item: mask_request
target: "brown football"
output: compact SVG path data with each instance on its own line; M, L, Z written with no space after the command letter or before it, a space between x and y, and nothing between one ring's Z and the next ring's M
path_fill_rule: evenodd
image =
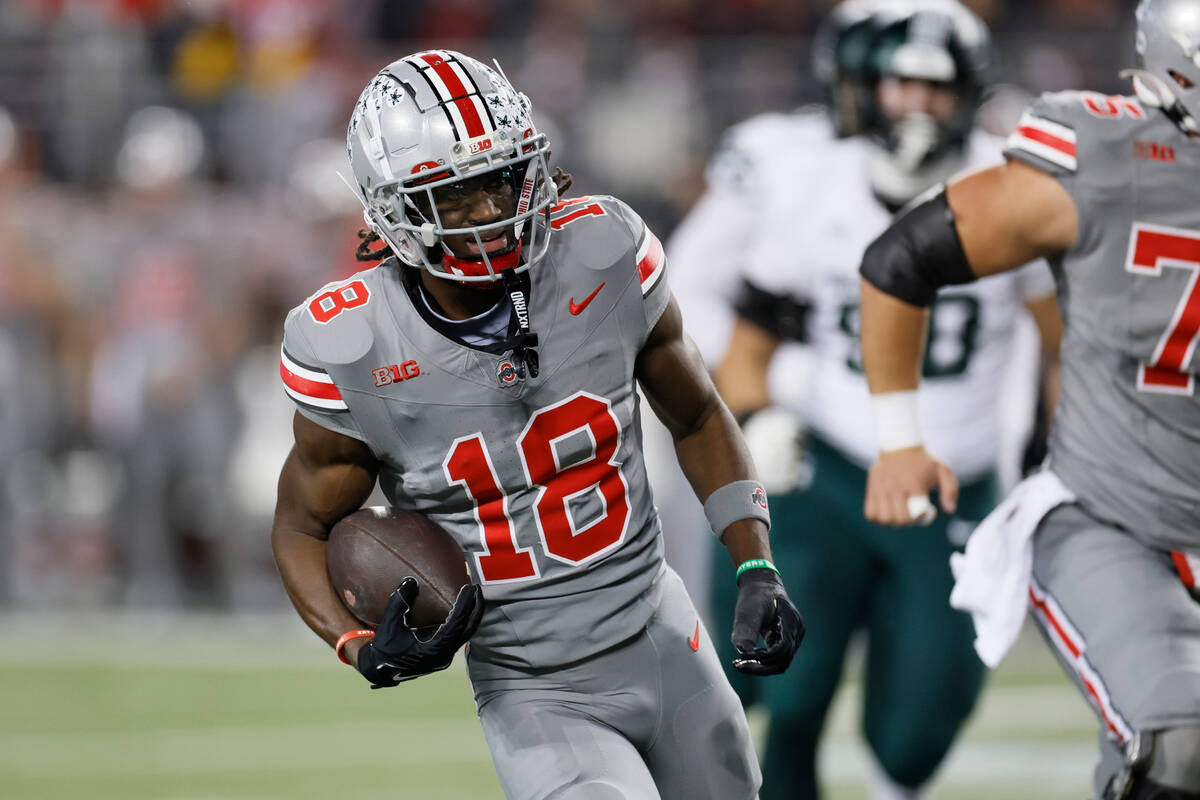
M329 576L341 599L354 616L372 628L377 627L392 593L406 576L413 576L421 588L406 621L416 629L431 629L443 622L452 607L459 589L471 581L464 553L451 536L435 523L419 513L388 507L368 507L353 513L339 521L331 531L326 553Z

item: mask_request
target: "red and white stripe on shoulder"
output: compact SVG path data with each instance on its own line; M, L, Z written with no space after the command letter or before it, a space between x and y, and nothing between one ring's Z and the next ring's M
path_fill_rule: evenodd
M664 273L666 265L666 259L663 248L659 240L648 227L643 227L643 236L636 253L637 268L643 296L653 289Z
M1076 145L1076 133L1071 127L1035 115L1027 110L1022 116L1016 128L1006 142L1006 148L1022 150L1071 171L1077 170Z
M287 394L297 402L319 410L337 412L349 410L334 382L324 370L303 364L292 358L285 348L281 348L280 374Z
M455 129L456 137L460 139L474 138L490 132L495 129L479 88L468 72L450 52L439 50L432 50L413 55L406 60L420 71L439 97Z
M1193 593L1200 591L1200 556L1176 550L1171 552L1171 557L1182 582Z

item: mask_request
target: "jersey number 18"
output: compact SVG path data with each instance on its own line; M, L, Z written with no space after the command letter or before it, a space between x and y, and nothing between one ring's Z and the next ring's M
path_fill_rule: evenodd
M615 459L621 440L621 427L608 401L581 391L566 400L535 411L516 442L528 485L538 489L533 511L545 555L569 565L579 565L610 551L624 540L630 513L627 483ZM442 466L450 483L463 486L473 503L481 531L484 552L475 556L483 583L518 581L538 577L539 571L530 547L518 547L508 496L504 492L481 432L455 440ZM591 441L591 455L568 465L561 465L555 444L575 435L586 435ZM598 493L603 513L578 530L569 503Z

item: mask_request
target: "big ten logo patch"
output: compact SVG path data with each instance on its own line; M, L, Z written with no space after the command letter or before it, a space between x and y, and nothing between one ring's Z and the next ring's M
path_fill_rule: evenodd
M1175 161L1175 152L1171 146L1143 140L1133 140L1133 154L1135 158L1165 162L1170 163Z
M421 375L420 368L415 360L409 360L397 365L392 365L376 368L371 371L374 378L374 386L379 387L400 382Z

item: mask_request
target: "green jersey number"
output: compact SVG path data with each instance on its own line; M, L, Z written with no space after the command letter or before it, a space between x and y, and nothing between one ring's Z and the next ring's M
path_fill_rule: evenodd
M939 295L930 308L930 321L922 371L923 377L927 379L952 378L964 374L978 343L980 300L970 295ZM846 362L847 367L856 373L862 373L859 305L846 303L839 309L838 328L849 337L851 344Z

